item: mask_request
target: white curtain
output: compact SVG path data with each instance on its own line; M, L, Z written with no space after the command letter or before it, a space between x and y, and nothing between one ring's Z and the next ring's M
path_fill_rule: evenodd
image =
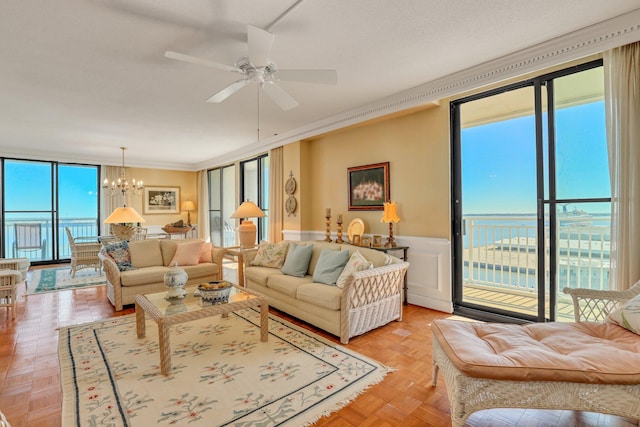
M115 195L113 196L109 195L107 191L103 190L101 191L100 214L100 235L105 236L110 235L110 224L105 224L102 222L119 206L119 201L120 195ZM101 166L100 186L104 182L105 178L109 184L110 183L117 180L120 175L121 168L114 166Z
M283 212L284 200L284 176L283 153L283 147L278 147L271 150L269 154L269 203L268 238L269 242L276 243L282 241L282 234L284 214Z
M627 289L640 279L640 101L640 41L605 52L604 57L605 81L605 102L607 117L607 133L612 196L611 254L610 289L622 290Z
M198 212L198 237L208 242L211 240L210 235L209 212L208 213L209 201L208 174L207 170L200 170L198 174L197 193L198 191L198 204L197 208Z

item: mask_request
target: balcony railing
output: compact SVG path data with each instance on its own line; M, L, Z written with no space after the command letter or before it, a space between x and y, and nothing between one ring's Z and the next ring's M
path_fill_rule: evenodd
M463 256L465 285L480 285L522 292L536 293L538 276L537 261L537 229L535 216L468 216L464 218L465 230ZM580 287L594 289L607 289L610 264L610 216L559 216L557 222L558 239L556 245L557 274L556 281L558 290L568 287ZM545 266L549 265L549 235L547 226L545 230ZM545 271L548 280L549 273Z
M5 257L25 257L33 261L53 260L54 249L53 248L53 225L50 218L36 217L31 217L27 218L18 218L6 219L3 235L5 248ZM98 236L99 233L96 218L65 218L60 220L57 230L59 253L58 259L69 259L71 255L68 239L65 231L65 227L69 227L74 237L83 237ZM15 225L20 223L41 224L41 240L44 240L44 248L41 250L20 250L15 253L14 244L16 242Z

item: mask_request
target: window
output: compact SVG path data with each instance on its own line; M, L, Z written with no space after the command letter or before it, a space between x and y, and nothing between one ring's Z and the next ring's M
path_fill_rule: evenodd
M235 193L235 166L232 165L208 171L209 191L209 225L211 242L216 246L229 247L236 246L236 231L234 226L235 220L230 217L237 207Z
M250 160L244 161L240 163L241 171L241 193L240 201L250 200L254 202L265 212L266 216L262 218L257 218L257 241L268 240L268 187L269 165L269 156L265 154Z

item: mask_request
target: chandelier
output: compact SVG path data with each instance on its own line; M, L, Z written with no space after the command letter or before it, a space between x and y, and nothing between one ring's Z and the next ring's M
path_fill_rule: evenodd
M124 153L127 147L119 147L122 151L122 164L120 176L116 181L112 181L109 185L108 179L105 178L102 187L111 197L119 193L123 196L124 200L126 200L126 196L129 191L131 191L135 194L141 194L143 189L143 181L137 181L133 178L131 184L127 181L125 170Z

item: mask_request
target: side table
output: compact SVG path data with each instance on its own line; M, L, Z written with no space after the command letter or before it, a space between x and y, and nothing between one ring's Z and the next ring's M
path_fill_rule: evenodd
M408 259L408 255L407 255L409 247L407 246L383 247L373 247L372 245L371 249L377 250L382 252L387 253L394 251L403 251L402 260L406 262ZM404 279L404 284L403 288L404 294L404 305L408 305L407 295L408 291L408 287L407 274L405 274Z
M244 272L244 252L257 248L257 246L244 248L237 246L235 247L229 247L225 248L225 255L231 255L238 264L237 275L238 273L238 286L245 287Z

